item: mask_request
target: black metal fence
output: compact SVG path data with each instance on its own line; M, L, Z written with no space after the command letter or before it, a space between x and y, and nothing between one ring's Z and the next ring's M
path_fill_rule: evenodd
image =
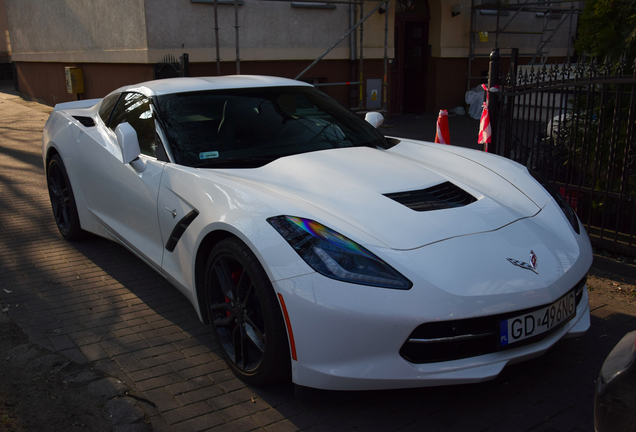
M180 56L178 61L173 55L167 54L157 63L154 66L153 75L153 79L158 79L180 77L185 77L189 76L189 55L185 53Z
M494 123L492 148L498 153L525 165L553 182L580 217L595 245L615 252L636 256L636 145L635 141L636 103L636 65L627 65L624 59L613 63L608 59L601 63L594 59L579 59L578 63L526 68L522 67L515 73L501 79L502 86L495 99L499 113Z

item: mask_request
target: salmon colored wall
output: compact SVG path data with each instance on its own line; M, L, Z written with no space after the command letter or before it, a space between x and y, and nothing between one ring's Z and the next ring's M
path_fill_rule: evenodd
M58 103L77 100L77 95L67 93L65 77L65 66L81 67L83 75L85 92L81 95L81 99L101 98L113 90L121 86L152 79L153 74L152 65L132 64L105 64L39 63L20 62L16 63L20 93L23 98L53 106Z
M85 92L81 95L81 99L101 98L116 88L153 79L153 64L68 63L16 62L21 96L23 97L53 106L57 103L77 100L77 95L67 93L64 68L68 66L81 67L83 75ZM318 63L304 75L302 79L313 79L317 82L349 82L357 80L357 64L353 64L348 60L326 60ZM245 61L240 64L241 74L268 75L295 78L311 61L291 61L249 62ZM328 86L321 89L347 106L357 106L358 88L346 86ZM370 78L381 79L384 73L383 60L365 60L364 65L364 80ZM216 76L216 63L190 63L190 76ZM231 75L236 73L236 66L234 62L222 62L221 67L221 75Z

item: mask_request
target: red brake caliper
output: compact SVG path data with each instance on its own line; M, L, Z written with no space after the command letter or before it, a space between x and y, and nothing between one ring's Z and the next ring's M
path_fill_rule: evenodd
M232 273L231 276L235 285L237 285L239 281L241 275L241 271L236 271ZM228 303L232 301L226 296L225 297L225 302ZM226 316L228 317L232 314L228 311L226 311Z

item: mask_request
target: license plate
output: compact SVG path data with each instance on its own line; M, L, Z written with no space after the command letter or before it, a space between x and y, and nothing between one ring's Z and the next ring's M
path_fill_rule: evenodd
M547 332L572 318L576 312L575 291L573 290L549 306L508 319L500 322L500 346L505 347L524 340Z

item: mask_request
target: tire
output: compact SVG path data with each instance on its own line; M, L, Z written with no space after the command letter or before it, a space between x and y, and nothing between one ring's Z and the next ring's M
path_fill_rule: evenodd
M248 247L237 238L226 238L214 247L207 260L205 274L206 310L219 348L226 362L240 379L251 385L265 385L275 383L289 376L291 369L290 353L284 321L275 293L267 275L256 257Z
M85 232L82 230L72 189L64 164L60 156L56 154L50 160L47 169L47 184L54 217L58 229L63 237L68 240L78 240L84 237Z

